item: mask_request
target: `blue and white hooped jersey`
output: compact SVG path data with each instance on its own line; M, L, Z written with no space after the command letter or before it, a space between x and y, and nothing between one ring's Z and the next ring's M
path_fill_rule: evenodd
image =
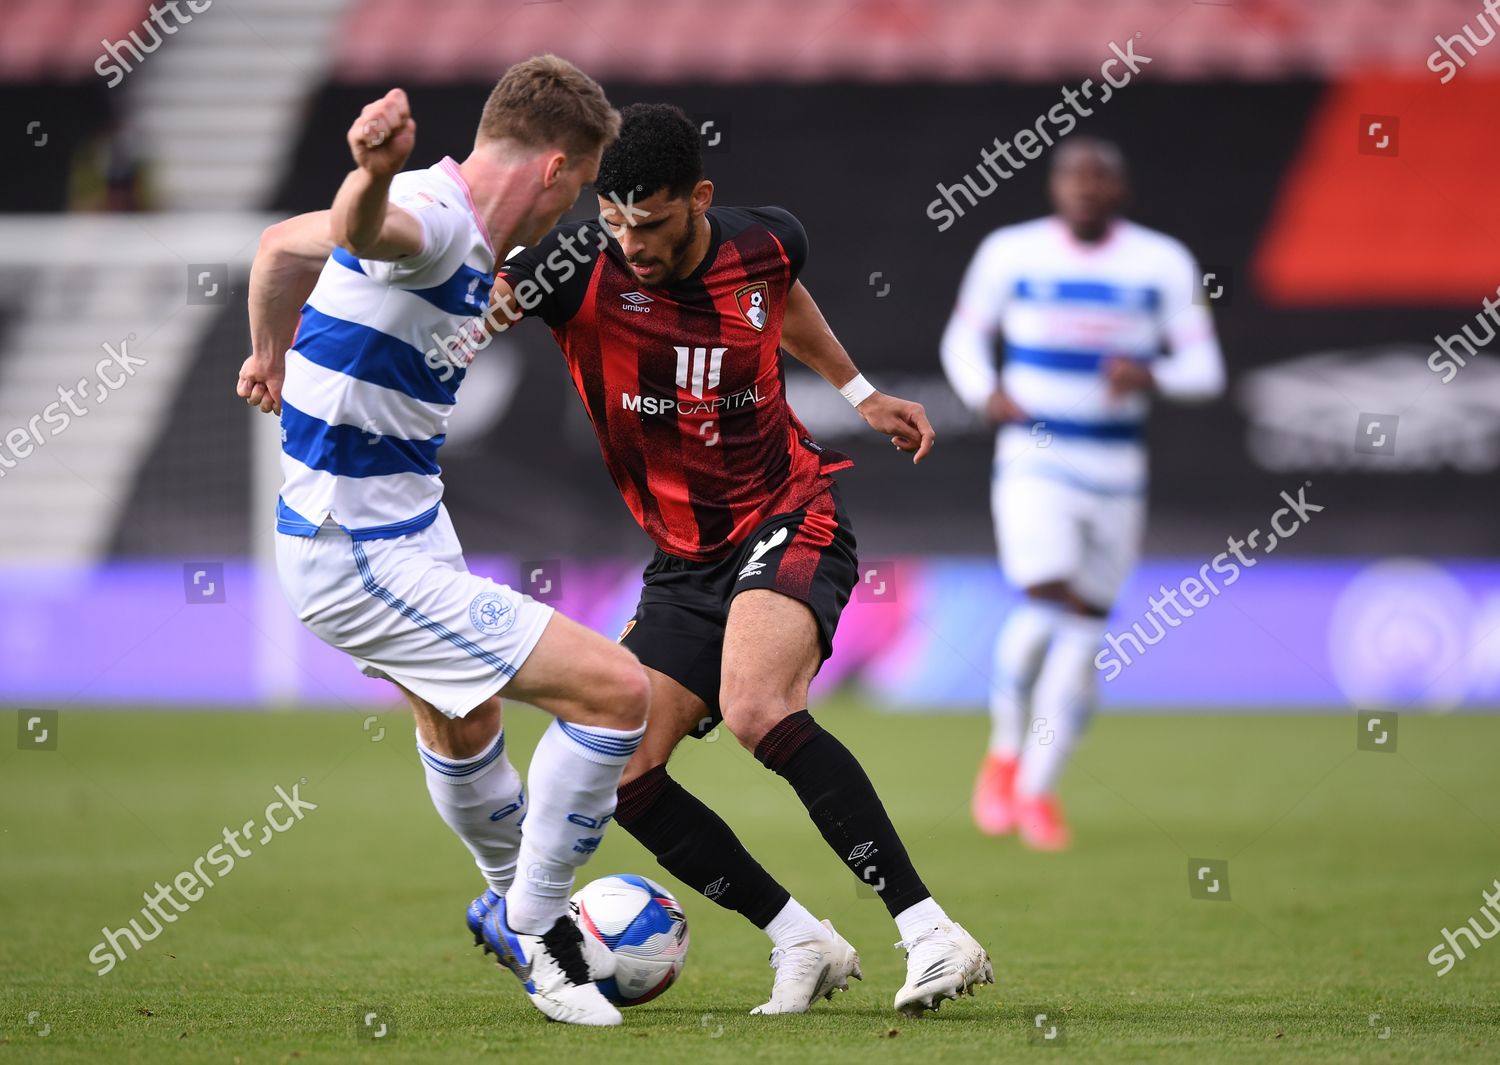
M495 255L455 161L447 158L429 169L397 174L391 185L391 202L409 211L421 222L425 243L419 255L397 262L361 260L336 247L303 309L293 348L287 353L281 422L283 483L277 514L277 530L283 533L310 537L329 516L356 539L396 537L424 528L436 518L442 491L437 455L464 370L440 354L453 337L467 336L486 309L494 279Z
M1151 400L1143 393L1111 398L1104 374L1105 363L1117 356L1149 362L1159 391L1170 398L1195 399L1216 395L1223 387L1222 361L1210 315L1200 296L1198 269L1189 251L1172 237L1120 220L1099 244L1082 245L1058 219L1049 217L997 230L983 241L968 269L953 316L943 337L942 360L951 385L970 408L981 410L1000 385L1031 420L1001 429L996 458L1002 468L1066 481L1099 492L1136 492L1145 488L1146 460L1142 436ZM1003 368L995 368L991 341L998 334L1004 338Z

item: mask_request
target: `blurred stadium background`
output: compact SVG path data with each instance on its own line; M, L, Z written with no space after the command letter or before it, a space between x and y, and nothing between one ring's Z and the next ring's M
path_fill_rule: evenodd
M466 152L484 95L513 60L554 50L602 80L614 104L668 99L698 120L720 203L783 204L806 224L812 247L803 278L872 382L928 404L940 447L920 468L898 461L823 382L789 367L793 405L819 438L858 459L841 480L869 573L844 616L816 709L867 764L930 883L996 955L1000 986L898 1030L888 1004L903 965L874 892L840 874L794 798L731 742L687 745L673 774L714 803L792 891L861 946L867 980L810 1018L747 1018L769 982L761 933L668 879L692 915L694 959L671 994L626 1018L630 1060L979 1062L1046 1039L1034 1018L1049 1016L1084 1061L1496 1061L1498 947L1438 981L1429 951L1474 912L1495 869L1494 725L1500 701L1500 574L1492 500L1500 458L1500 363L1492 356L1496 284L1500 19L1468 0L176 0L174 14L140 0L0 0L0 95L9 161L0 174L0 705L17 712L17 748L0 744L0 1061L120 1061L621 1061L619 1039L550 1028L459 937L474 870L432 813L396 700L299 628L267 562L278 476L276 421L250 412L232 391L247 346L246 281L259 232L274 219L327 205L350 163L343 134L360 106L396 85L409 91L420 127L413 166ZM992 434L962 408L942 377L937 344L965 264L990 229L1046 213L1044 153L940 231L927 206L960 187L990 145L1028 128L1114 55L1112 45L1151 60L1076 130L1119 141L1133 170L1135 220L1183 239L1201 263L1230 375L1225 397L1201 408L1160 404L1150 427L1153 475L1147 559L1120 600L1114 632L1144 615L1149 597L1267 525L1285 492L1325 508L1102 690L1105 711L1062 787L1080 836L1071 853L1040 855L976 835L967 813L995 632L1013 601L995 565L989 504ZM613 635L632 611L649 545L614 492L548 333L531 324L490 345L470 371L443 456L447 502L472 564ZM298 779L320 811L161 937L102 978L89 949L138 911L143 894ZM1356 711L1405 714L1397 758L1357 752ZM661 875L628 833L613 831L595 865ZM1233 906L1205 905L1195 854L1233 865ZM507 717L514 751L531 749L542 714ZM1428 365L1440 343L1466 359L1451 375ZM400 1042L371 1047L374 1016L394 1023Z
M172 33L158 33L139 0L5 0L0 5L0 94L11 159L0 178L0 484L0 699L17 706L365 707L391 697L297 627L264 563L277 481L275 422L248 413L231 390L248 342L243 297L257 235L271 219L327 205L349 163L343 133L359 106L397 84L409 91L421 129L413 164L466 151L482 99L507 63L556 50L603 81L614 103L669 99L699 120L720 202L781 203L805 221L813 248L804 278L856 359L878 385L925 401L941 436L934 460L915 471L893 460L832 390L794 366L793 404L818 437L859 460L843 481L865 559L891 578L885 593L861 587L822 685L857 683L869 702L894 709L982 707L992 635L1010 601L994 563L987 493L993 435L964 411L943 381L936 346L964 265L991 228L1045 213L1045 154L940 232L926 206L973 171L982 148L1029 126L1127 42L1150 63L1078 127L1121 143L1133 170L1134 219L1182 238L1202 263L1231 377L1226 397L1201 409L1161 405L1151 427L1153 477L1147 562L1121 600L1120 614L1139 618L1158 583L1173 583L1266 522L1286 490L1327 508L1262 564L1104 689L1105 707L1222 709L1479 708L1500 704L1500 582L1490 500L1500 459L1500 362L1480 353L1447 382L1427 364L1437 340L1469 327L1479 348L1488 342L1482 300L1495 295L1494 124L1500 50L1477 0L767 0L763 2L548 0L181 0ZM631 613L648 544L614 494L546 330L531 325L492 345L471 373L444 456L446 501L475 565L612 634ZM35 418L81 378L83 413L60 430ZM130 359L101 387L95 365L128 346ZM1386 443L1372 449L1361 418L1375 415Z

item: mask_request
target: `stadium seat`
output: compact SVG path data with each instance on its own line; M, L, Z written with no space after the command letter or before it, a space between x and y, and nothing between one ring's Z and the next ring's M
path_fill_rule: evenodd
M601 78L634 81L766 79L1074 79L1086 76L1108 58L1107 43L1142 33L1141 54L1151 55L1153 75L1180 78L1206 75L1270 77L1289 70L1337 72L1371 63L1408 65L1425 60L1435 34L1451 36L1476 17L1479 6L1467 0L1334 0L1310 6L1277 0L1205 1L1186 5L1182 0L949 0L941 5L908 0L771 0L753 5L707 4L683 0L663 0L650 8L650 33L643 32L641 8L629 0L596 0L498 5L480 0L425 6L390 0L353 0L339 38L335 73L345 81L378 80L398 74L435 82L489 78L510 61L567 43L567 56ZM1476 58L1482 64L1500 63L1500 48ZM116 0L97 0L100 7L117 7ZM790 40L786 26L802 27Z
M81 79L96 76L92 67L101 53L101 40L121 40L130 30L139 28L145 15L144 6L131 0L11 0L0 7L0 80L19 81L41 77L62 80Z

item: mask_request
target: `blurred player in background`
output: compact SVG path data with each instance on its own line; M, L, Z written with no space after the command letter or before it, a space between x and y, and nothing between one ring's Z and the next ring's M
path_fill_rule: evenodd
M860 973L858 955L827 921L820 922L754 859L721 817L667 774L667 760L685 736L704 737L721 721L759 761L790 784L839 860L879 894L898 926L909 969L895 1008L914 1015L994 978L987 953L934 900L915 870L877 793L856 757L807 712L809 683L830 653L837 622L857 577L855 541L831 474L851 464L813 441L786 402L781 349L803 362L842 392L870 426L920 461L935 439L920 405L880 393L864 381L798 278L808 251L803 226L785 209L713 206L713 184L703 177L698 129L678 107L638 104L624 109L620 139L604 153L597 186L604 223L565 224L502 266L494 298L512 321L523 311L546 322L561 348L617 488L658 549L645 571L641 601L621 640L646 664L652 683L652 712L645 739L625 772L617 818L678 879L767 931L776 975L770 999L752 1013L801 1013Z
M648 679L631 653L519 592L469 573L445 509L436 457L464 370L425 353L428 337L461 331L483 313L494 278L495 248L540 239L596 175L601 149L616 135L619 119L597 84L565 61L546 55L515 65L504 75L486 104L472 153L460 164L449 158L427 169L399 173L413 149L416 125L401 89L366 107L347 135L357 168L345 179L331 211L300 216L267 231L251 272L250 310L253 352L241 370L238 393L263 411L280 410L284 481L277 509L277 565L285 595L309 630L354 659L366 674L396 682L415 710L419 753L436 810L470 849L488 882L480 934L520 978L533 1004L551 1019L587 1025L618 1025L621 1016L591 980L610 974L613 956L567 916L575 870L593 853L615 808L620 773L641 742L649 696ZM527 789L506 756L500 690L555 715L531 759Z
M993 512L1004 575L1025 596L1005 620L995 644L991 691L992 733L973 798L973 817L983 833L1000 836L1015 831L1034 849L1066 848L1071 836L1056 799L1057 781L1096 702L1095 662L1111 606L1138 558L1145 519L1147 461L1142 433L1153 393L1184 401L1208 400L1223 391L1224 370L1210 315L1201 301L1198 267L1181 242L1123 219L1129 185L1123 156L1115 144L1073 136L1055 150L1049 185L1055 215L999 229L984 239L967 270L956 306L942 339L941 358L952 387L967 405L999 426L992 489ZM1003 369L996 370L992 344L1003 337Z

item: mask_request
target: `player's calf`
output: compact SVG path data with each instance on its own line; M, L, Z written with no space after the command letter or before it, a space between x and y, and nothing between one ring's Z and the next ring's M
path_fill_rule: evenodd
M559 615L554 617L507 690L553 714L556 719L538 743L530 764L527 817L518 859L520 874L505 895L509 926L518 933L540 935L553 928L558 918L566 915L576 869L583 865L599 846L616 809L616 795L622 770L642 742L650 695L649 680L633 655L609 640Z
M521 840L520 824L525 815L525 790L520 776L506 754L506 735L501 727L499 699L492 697L462 718L449 718L412 693L403 689L417 720L417 750L431 799L437 812L470 851L489 888L479 899L503 894L513 882ZM469 923L478 943L474 912L472 906Z

